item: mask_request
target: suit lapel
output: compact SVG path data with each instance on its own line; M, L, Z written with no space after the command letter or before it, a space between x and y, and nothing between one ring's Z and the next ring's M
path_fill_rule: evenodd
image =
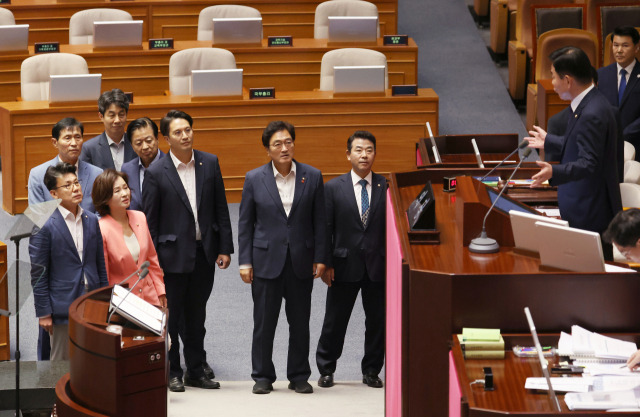
M569 121L566 131L564 135L565 139L570 136L572 130L575 125L580 117L581 117L581 113L584 108L591 99L595 93L595 88L594 88L585 95L576 109L573 113L573 117ZM563 141L562 154L563 154L566 147L567 141L565 140Z
M354 214L357 220L357 223L362 226L361 213L359 212L357 203L356 199L360 197L355 195L354 189L351 178L351 171L340 178L340 187L342 192L346 199L347 203L349 207L349 212ZM353 196L353 198L349 198L349 196Z
M75 254L77 262L81 263L80 262L80 258L77 249L70 232L60 211L56 208L52 216L52 225L56 229L58 237L61 236L67 246L74 249L73 252ZM83 231L83 237L87 235L83 229ZM83 228L84 226L84 220L83 222Z
M286 219L286 213L284 210L283 204L278 191L274 176L271 162L264 166L263 171L263 182L267 191L273 200L275 205L279 210Z
M134 161L136 161L135 166L135 175L134 175L128 179L131 185L130 187L133 191L134 190L140 194L139 197L141 197L140 171L140 159L139 157Z
M111 152L107 138L106 133L107 132L103 132L99 138L98 143L100 146L100 155L103 160L102 163L108 165L109 168L115 169L115 165L113 161L113 157L111 156Z
M302 197L306 184L309 179L306 171L300 164L296 162L296 175L294 189L294 196L292 205L289 216L293 214L299 202Z
M385 191L383 186L384 184L384 178L379 179L374 172L372 175L372 182L371 187L372 189L371 194L370 215L370 219L375 211L378 205L377 203L380 199L383 192Z
M125 141L124 152L124 163L133 159L137 156L134 151L131 145L127 135L125 131L123 140Z
M93 233L93 229L91 224L89 223L88 216L84 210L82 215L83 239L83 255L87 255L84 253L87 249L89 244L89 238ZM84 264L88 256L83 256L82 263Z
M166 175L169 181L174 188L176 192L189 212L193 215L192 209L185 190L176 168L173 163L173 159L170 157L162 159Z
M636 63L632 72L630 76L626 87L624 91L621 103L619 103L619 107L622 107L630 95L633 89L639 81L640 73L640 63L636 58Z

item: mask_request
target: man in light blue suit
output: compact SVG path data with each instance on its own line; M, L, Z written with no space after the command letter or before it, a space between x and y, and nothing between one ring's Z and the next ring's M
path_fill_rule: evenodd
M63 201L43 226L41 230L31 237L29 243L29 252L32 264L31 271L36 315L40 326L51 335L51 360L69 360L68 312L70 304L84 293L108 285L108 281L105 264L102 239L97 216L90 212L84 211L79 205L83 198L81 186L75 173L76 167L63 162L47 168L44 179L47 188L54 199L58 198Z
M90 164L79 160L83 142L83 125L74 118L64 118L54 125L52 132L52 143L58 152L57 156L51 160L33 168L30 172L28 182L28 203L31 205L48 201L53 198L44 183L44 178L47 168L63 161L77 167L77 176L85 191L83 199L80 205L86 211L95 212L91 196L91 190L95 179L103 170ZM37 352L39 360L48 360L50 355L50 344L48 333L40 329Z
M133 149L138 156L130 161L123 164L121 171L127 174L129 178L129 187L131 191L131 201L129 209L134 210L142 211L143 207L142 200L142 187L146 170L152 163L166 156L158 147L158 128L155 122L145 116L129 123L126 135L130 138Z
M52 130L52 143L54 147L58 151L58 155L53 159L35 167L30 171L28 183L28 201L30 205L52 200L53 198L47 189L43 181L47 167L63 162L76 166L78 179L83 187L84 195L83 199L80 205L83 209L94 213L95 211L91 197L91 190L95 179L103 170L88 163L79 160L83 142L83 125L74 118L69 117L61 120L55 124Z

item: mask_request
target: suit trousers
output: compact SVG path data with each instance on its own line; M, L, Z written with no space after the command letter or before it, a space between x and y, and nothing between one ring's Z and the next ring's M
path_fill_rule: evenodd
M276 373L272 359L274 338L282 301L285 298L285 310L289 327L289 340L287 364L287 379L292 382L307 381L311 374L309 359L310 338L309 325L311 306L311 295L313 287L313 279L299 279L294 272L289 251L287 256L283 270L276 279L266 279L255 276L251 286L254 305L254 324L252 348L252 379L256 381L263 380L273 383L276 379Z
M364 278L357 282L346 282L334 281L327 291L325 316L316 354L316 362L321 375L333 374L336 369L337 361L341 356L348 324L359 291L362 290L362 302L365 314L365 335L364 356L361 363L362 374L378 375L384 363L385 341L385 282L371 282L366 272Z
M180 362L180 325L182 320L184 325L182 338L184 346L183 351L186 367L190 377L195 379L204 375L202 366L204 347L204 325L206 317L206 305L213 287L215 269L208 264L203 248L198 245L194 270L190 273L166 273L164 277L166 294L169 311L169 334L171 341L171 346L169 350L170 372L170 378L183 376L183 372Z
M48 332L41 327L39 325L38 328L37 354L37 359L41 361L46 360L50 360L51 348L50 336Z

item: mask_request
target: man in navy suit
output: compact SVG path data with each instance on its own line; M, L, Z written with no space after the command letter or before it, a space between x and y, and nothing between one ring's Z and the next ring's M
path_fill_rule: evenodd
M554 89L562 99L571 101L573 115L568 124L564 136L550 135L536 125L529 138L530 147L537 148L560 155L560 163L552 166L548 162L536 161L541 168L540 172L534 175L532 187L537 187L547 180L558 187L558 202L561 216L573 227L603 233L614 216L622 208L617 169L617 140L618 136L615 110L600 91L594 87L590 61L583 51L574 47L566 47L554 52L551 56L552 62L551 72ZM605 250L605 258L612 258L612 248L609 244L609 250Z
M386 181L384 177L371 171L376 155L376 139L369 131L356 131L347 141L347 158L353 167L351 171L328 182L325 187L326 210L328 229L327 241L329 249L327 267L322 279L328 286L325 316L316 354L316 361L321 376L317 385L327 388L334 385L333 375L336 369L336 364L342 353L347 327L356 298L360 290L365 314L365 351L361 366L364 383L371 387L380 388L384 385L378 376L384 363L385 325L386 225Z
M134 159L136 155L125 133L126 122L129 106L129 100L122 90L118 89L103 92L98 101L99 117L103 124L105 129L103 133L87 141L83 147L81 157L82 160L104 169L111 168L120 171L124 163Z
M323 276L326 259L326 230L323 179L320 170L294 160L295 140L295 129L291 124L280 121L270 122L263 132L262 143L271 161L265 165L248 172L245 178L239 214L238 233L240 276L245 283L250 283L254 305L253 317L254 321L252 348L252 378L256 382L253 388L254 394L267 394L273 390L272 383L277 379L272 357L273 345L282 299L286 300L285 309L289 326L289 342L287 372L289 388L299 393L312 393L313 389L307 381L311 373L308 357L310 340L309 325L313 279Z
M228 267L233 249L231 225L223 180L217 156L193 149L193 120L187 113L172 109L161 121L160 130L169 143L170 149L168 156L150 165L146 172L143 190L143 205L152 238L156 247L160 264L165 274L164 278L169 311L169 334L171 339L169 387L172 392L183 392L185 385L208 389L219 388L220 384L206 377L203 369L206 305L213 287L215 264L222 270ZM188 377L182 380L183 373L180 363L179 341L180 323L184 320L183 345Z
M598 70L598 88L612 105L619 109L620 125L624 139L634 145L636 149L636 160L640 161L640 62L635 58L640 49L640 36L634 27L619 27L613 30L612 39L613 56L616 62Z
M121 171L126 173L129 178L129 187L131 190L131 203L129 209L134 210L142 210L143 206L141 192L145 173L150 164L166 156L158 147L158 128L155 122L145 116L130 122L127 128L127 137L131 139L131 144L133 149L138 156L130 161L123 164Z
M102 238L97 217L93 213L83 210L79 205L83 198L82 188L75 173L75 166L62 162L47 168L44 181L52 197L62 199L61 203L38 233L30 237L29 250L32 265L31 271L35 308L40 326L51 335L51 360L69 360L68 314L69 306L76 298L89 291L108 285L108 281L105 264Z

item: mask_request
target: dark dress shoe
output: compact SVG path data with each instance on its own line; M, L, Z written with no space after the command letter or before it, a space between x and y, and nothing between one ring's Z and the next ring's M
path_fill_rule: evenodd
M297 393L302 393L304 394L313 393L313 389L311 385L306 381L299 381L295 382L291 381L288 386L288 389L293 390Z
M326 388L334 386L334 383L333 374L329 374L327 375L323 375L319 378L318 382L318 386L321 387Z
M185 388L182 379L178 377L172 377L174 378L170 378L169 385L169 390L172 392L184 392Z
M273 388L272 384L267 381L262 380L258 380L254 385L252 390L253 394L269 394L272 390L273 392Z
M195 379L189 378L185 378L185 385L193 387L201 388L206 389L216 389L220 388L220 384L217 382L209 379L204 375L200 377Z
M207 362L203 362L203 369L205 376L209 379L215 379L215 375L214 372Z
M370 387L377 388L381 388L383 387L383 383L381 379L376 375L369 375L365 374L364 376L363 374L363 383L369 386Z

